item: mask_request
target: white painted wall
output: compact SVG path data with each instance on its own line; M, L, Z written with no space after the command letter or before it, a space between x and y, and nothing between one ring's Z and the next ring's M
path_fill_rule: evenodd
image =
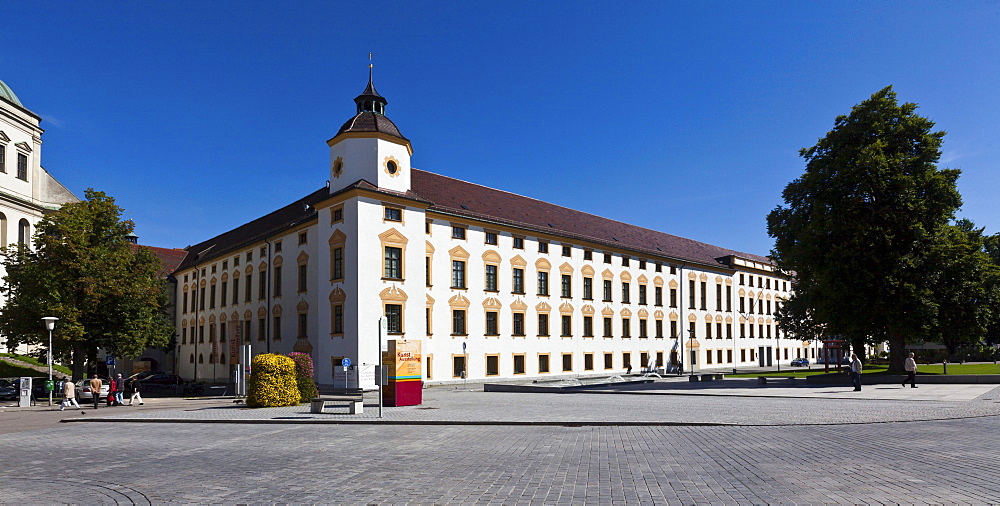
M331 192L334 192L361 179L365 180L381 188L404 193L410 188L410 157L407 146L377 138L345 138L330 147L330 170ZM390 175L384 168L387 157L391 157L397 161L398 167L396 175ZM343 171L338 178L334 173L333 166L338 157L344 162Z

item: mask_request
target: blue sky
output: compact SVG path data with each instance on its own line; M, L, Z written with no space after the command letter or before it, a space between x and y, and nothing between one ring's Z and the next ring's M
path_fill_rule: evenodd
M88 186L110 193L135 221L142 244L185 248L251 220L320 188L329 177L327 141L354 112L353 99L366 85L368 53L374 52L376 88L390 101L385 112L413 143L415 167L736 250L766 255L773 243L766 233L765 215L781 202L781 190L805 169L797 150L812 145L831 128L835 117L888 84L947 132L941 166L963 169L959 185L965 204L960 214L993 233L1000 232L1000 93L1000 2L959 0L948 2L348 2L7 2L0 32L0 76L44 122L43 166L80 197Z

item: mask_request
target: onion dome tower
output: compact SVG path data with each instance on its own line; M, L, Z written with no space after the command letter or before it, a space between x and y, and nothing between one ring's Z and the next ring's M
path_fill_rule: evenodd
M412 148L409 140L404 137L396 126L385 114L386 99L377 92L373 84L372 65L369 63L369 80L363 92L355 98L356 114L344 123L336 135L326 142L330 148L330 191L334 192L363 179L380 188L402 192L410 190L410 159Z

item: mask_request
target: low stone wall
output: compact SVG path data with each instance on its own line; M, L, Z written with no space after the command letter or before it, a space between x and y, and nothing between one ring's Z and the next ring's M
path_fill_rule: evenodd
M591 389L600 389L612 385L617 386L629 384L635 384L650 383L654 380L648 379L639 379L619 382L600 383L581 385L556 385L557 382L547 382L539 384L525 384L487 383L483 385L484 392L506 392L529 393L559 393L577 391Z
M917 384L1000 384L1000 375L924 375L918 374L916 380ZM848 373L834 373L817 375L805 377L808 384L841 384L848 385L852 382ZM907 377L903 375L870 375L862 374L862 384L902 384Z

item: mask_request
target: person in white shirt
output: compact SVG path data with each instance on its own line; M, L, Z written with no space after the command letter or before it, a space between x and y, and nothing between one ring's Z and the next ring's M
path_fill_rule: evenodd
M904 368L907 373L907 378L903 381L902 386L905 387L907 382L910 382L912 388L918 388L915 384L915 375L917 370L917 366L914 359L914 353L910 352L904 363Z
M854 391L861 391L861 384L862 364L856 354L852 353L851 358L851 371L852 381L854 385Z

